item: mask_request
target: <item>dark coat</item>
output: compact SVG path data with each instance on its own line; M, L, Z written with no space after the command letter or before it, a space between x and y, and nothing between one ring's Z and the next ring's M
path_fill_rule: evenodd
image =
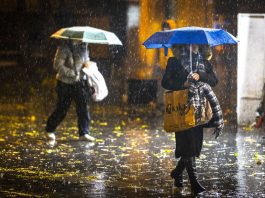
M200 125L184 131L175 133L176 144L176 148L175 153L176 158L183 157L199 157L202 148L203 138L203 127L204 126ZM189 73L185 70L180 61L173 57L170 57L168 61L165 72L162 79L162 87L168 90L180 90L185 89L184 83L187 79ZM217 78L213 70L212 66L210 62L204 59L205 72L200 71L196 73L198 73L200 77L199 81L207 83L211 86L215 86L218 82Z

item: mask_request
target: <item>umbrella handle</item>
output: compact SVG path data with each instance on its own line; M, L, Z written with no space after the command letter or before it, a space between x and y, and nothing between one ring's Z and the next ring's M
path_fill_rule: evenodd
M190 44L190 65L191 73L193 73L192 68L192 44Z

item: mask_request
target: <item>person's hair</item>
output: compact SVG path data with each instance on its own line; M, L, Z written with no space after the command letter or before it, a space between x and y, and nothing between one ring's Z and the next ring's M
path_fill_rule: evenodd
M172 44L172 48L171 46L173 54L176 58L180 58L182 52L183 46L183 45L174 44L173 46Z
M210 47L211 46L205 45L201 45L199 50L203 58L203 59L210 60L212 57L212 51Z

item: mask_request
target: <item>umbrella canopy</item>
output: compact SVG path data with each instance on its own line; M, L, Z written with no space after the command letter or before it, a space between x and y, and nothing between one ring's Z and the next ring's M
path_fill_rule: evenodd
M216 29L199 27L181 27L183 28L179 28L165 31L160 31L155 33L148 38L143 44L146 48L164 48L165 50L165 55L167 55L167 49L171 47L175 44L190 44L190 63L191 73L192 71L192 44L196 44L198 45L202 44L206 44L212 47L220 45L229 44L237 44L238 40L232 35L224 30L220 29Z
M232 35L224 30L220 29L216 29L199 27L182 27L184 28L179 28L170 30L157 32L150 36L143 44L146 48L169 48L173 46L171 45L178 44L206 44L212 47L220 45L229 44L234 44L238 43L238 40Z
M114 33L99 29L87 26L75 26L73 27L63 28L51 35L51 38L63 39L67 39L76 40L88 43L100 44L117 45L122 45L122 43L119 39Z

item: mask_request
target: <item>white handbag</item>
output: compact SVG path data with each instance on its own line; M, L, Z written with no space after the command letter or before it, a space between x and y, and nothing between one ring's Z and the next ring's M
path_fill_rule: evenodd
M86 67L82 69L85 74L86 74L88 78L87 79L90 86L94 88L95 91L92 96L92 99L97 102L102 101L108 94L108 89L105 80L103 76L99 71L96 63L91 61L90 60L90 65L87 69Z

